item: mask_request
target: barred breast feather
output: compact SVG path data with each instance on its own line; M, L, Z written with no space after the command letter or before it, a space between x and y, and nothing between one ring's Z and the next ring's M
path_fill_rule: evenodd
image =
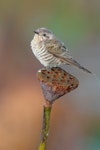
M60 59L59 59L55 57L54 56L54 55L49 53L44 44L36 44L32 42L31 43L32 51L36 57L41 63L42 64L46 67L55 67L61 64L61 63Z

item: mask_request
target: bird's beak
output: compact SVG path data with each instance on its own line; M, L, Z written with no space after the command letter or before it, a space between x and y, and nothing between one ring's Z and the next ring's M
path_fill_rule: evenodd
M38 31L34 31L35 34L39 34L39 32Z

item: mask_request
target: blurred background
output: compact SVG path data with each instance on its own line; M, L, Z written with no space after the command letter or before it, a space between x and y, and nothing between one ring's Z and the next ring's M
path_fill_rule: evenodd
M39 145L42 122L43 103L44 103L42 92L36 76L37 70L43 67L33 55L30 47L30 43L34 35L32 30L42 27L46 27L52 30L59 39L62 40L69 49L76 60L85 67L89 69L95 74L89 75L73 67L64 67L64 69L76 77L77 77L80 83L78 88L72 92L62 97L62 98L55 102L52 112L50 133L47 145L47 150L92 150L100 150L100 0L60 0L62 1L54 0L33 1L31 0L0 0L0 150L37 150Z

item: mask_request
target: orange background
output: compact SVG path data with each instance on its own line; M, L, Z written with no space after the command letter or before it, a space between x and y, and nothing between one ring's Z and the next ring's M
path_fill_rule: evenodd
M60 39L71 49L72 54L78 61L97 75L88 75L77 69L69 66L64 68L76 77L77 77L80 82L79 87L72 92L64 96L55 102L51 115L51 125L49 137L47 145L47 150L83 150L99 150L100 148L100 85L100 16L100 2L98 1L66 0L59 1L55 0L47 1L45 0L41 1L21 0L23 1L15 0L1 0L0 3L0 150L37 150L39 145L42 122L43 96L38 80L36 76L37 70L43 67L36 59L32 53L30 46L30 43L33 37L33 30L39 27L46 27L52 30L56 35Z

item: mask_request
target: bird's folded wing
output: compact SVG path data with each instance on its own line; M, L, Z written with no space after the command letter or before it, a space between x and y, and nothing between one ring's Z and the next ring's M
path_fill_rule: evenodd
M69 51L67 50L69 49L66 49L65 45L59 41L57 40L51 40L53 41L49 41L48 43L45 43L46 48L48 51L48 52L57 57L63 60L63 61L67 61L68 59L68 62L72 60L73 57L71 56Z
M48 52L53 54L56 55L64 55L65 53L66 56L70 55L70 51L69 53L68 48L67 50L64 44L64 43L61 42L57 40L49 40L51 41L46 41L45 45L47 50L48 50Z
M58 41L51 41L53 42L48 42L46 45L46 47L49 53L53 55L57 58L59 58L62 62L66 62L67 64L71 64L85 71L86 72L90 73L92 72L82 66L75 60L73 58L70 54L71 53L67 50L69 49L66 49L66 48L63 43L62 43Z

